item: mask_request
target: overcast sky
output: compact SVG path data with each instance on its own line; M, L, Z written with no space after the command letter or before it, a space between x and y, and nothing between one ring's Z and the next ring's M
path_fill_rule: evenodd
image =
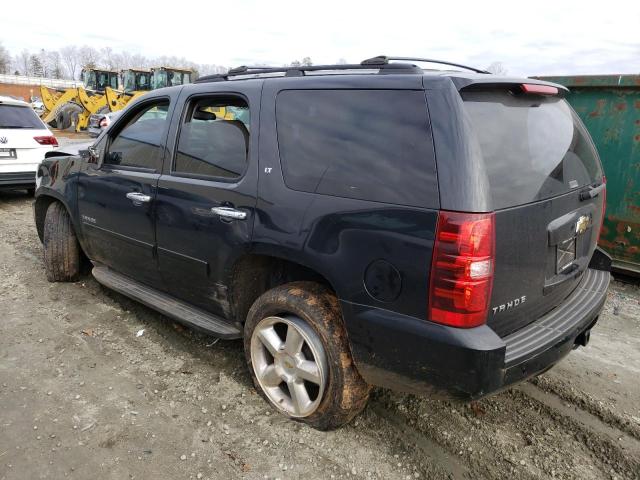
M618 2L521 0L506 2L485 0L465 1L405 1L365 2L324 0L319 2L234 0L228 1L159 1L149 9L150 2L61 2L30 0L27 5L13 0L6 0L3 4L0 40L14 55L22 50L57 49L67 44L88 45L98 48L109 46L116 51L125 50L151 57L163 55L185 57L193 62L235 66L245 64L266 64L281 65L309 55L315 64L334 63L342 58L354 63L375 55L419 56L450 60L483 68L498 60L513 75L620 73L640 73L640 0Z

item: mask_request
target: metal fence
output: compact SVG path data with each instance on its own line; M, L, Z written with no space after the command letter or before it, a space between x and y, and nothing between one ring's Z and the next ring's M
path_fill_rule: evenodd
M68 88L81 86L82 82L73 80L53 79L49 78L14 75L0 74L0 83L19 85L42 85L54 88Z

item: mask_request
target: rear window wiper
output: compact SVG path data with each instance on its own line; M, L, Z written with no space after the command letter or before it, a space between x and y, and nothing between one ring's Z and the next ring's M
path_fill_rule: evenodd
M591 186L581 191L580 192L579 197L580 201L583 201L595 198L603 191L606 185L603 181L602 183L597 186Z

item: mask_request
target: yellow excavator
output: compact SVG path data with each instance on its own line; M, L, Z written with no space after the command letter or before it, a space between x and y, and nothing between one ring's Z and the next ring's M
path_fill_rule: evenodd
M193 75L193 70L176 68L162 66L147 70L143 69L126 69L119 73L111 70L93 69L82 69L83 87L72 88L65 90L56 90L41 86L41 95L45 110L42 121L60 129L68 129L72 127L78 132L87 129L91 115L103 114L109 111L117 111L123 109L130 101L147 92L154 89L191 83ZM120 75L122 79L122 89L118 90L118 79Z
M106 103L110 111L115 111L123 109L129 102L149 91L155 89L191 83L193 74L192 70L167 67L163 67L152 68L148 70L138 69L129 69L121 71L122 77L122 89L119 90L108 87L105 90Z
M104 93L106 88L117 88L119 75L117 71L89 68L84 68L81 73L83 86L64 90L59 90L41 86L40 91L45 110L42 116L43 122L60 129L68 129L73 126L77 132L86 129L91 114L100 112L108 109Z
M106 103L110 111L117 111L122 109L132 100L142 95L152 89L152 71L143 69L132 69L121 70L122 90L114 89L108 86L105 90Z

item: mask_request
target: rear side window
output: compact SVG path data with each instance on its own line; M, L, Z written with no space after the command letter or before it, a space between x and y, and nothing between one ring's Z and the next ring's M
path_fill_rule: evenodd
M401 90L289 90L278 94L276 109L278 141L285 182L288 187L297 190L328 195L423 207L438 207L438 200L433 148L424 92Z
M8 105L0 105L0 128L21 129L44 129L46 128L34 112L32 108L26 106Z
M197 99L191 102L187 110L183 125L181 127L173 172L182 175L201 177L212 177L227 180L235 180L243 175L247 165L249 138L249 107L243 99L213 97Z
M556 196L591 183L602 182L602 173L596 152L585 129L565 100L557 97L546 97L527 95L516 95L506 90L485 92L463 92L464 108L470 120L472 131L483 158L489 180L493 207L497 209L519 205Z

